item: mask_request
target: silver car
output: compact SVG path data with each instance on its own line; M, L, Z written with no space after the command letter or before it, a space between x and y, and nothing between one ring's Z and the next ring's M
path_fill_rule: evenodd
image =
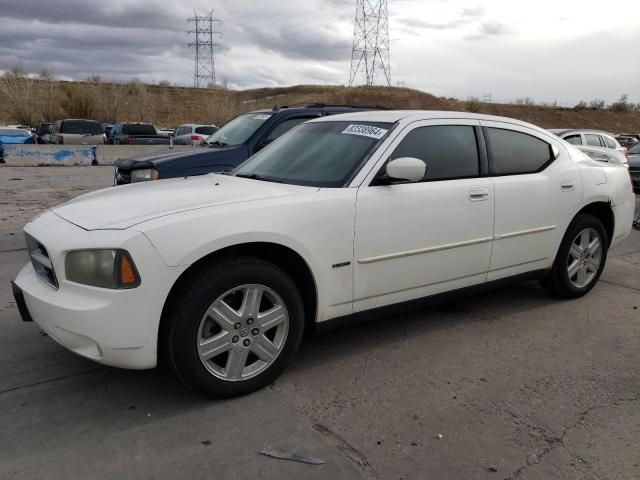
M106 137L102 124L94 120L76 119L66 119L56 121L53 125L51 133L49 135L49 143L64 145L100 145L106 143Z
M633 186L634 191L636 194L640 194L640 142L639 142L629 147L628 153L628 160L629 170Z
M215 132L219 128L215 125L186 124L178 126L174 133L174 145L198 145L206 138Z
M571 129L550 129L550 131L557 136L574 145L582 145L607 149L613 149L618 151L623 154L626 154L626 150L614 137L614 136L606 132L595 130Z

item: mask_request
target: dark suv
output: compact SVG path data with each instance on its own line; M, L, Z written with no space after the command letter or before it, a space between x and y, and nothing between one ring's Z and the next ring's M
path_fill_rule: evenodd
M260 110L244 114L234 118L206 139L203 147L195 147L192 152L172 151L166 154L118 160L116 164L114 183L119 185L149 180L199 175L215 172L229 172L252 155L300 123L323 116L373 109L365 107L333 106L314 104L303 107L276 107L272 110Z

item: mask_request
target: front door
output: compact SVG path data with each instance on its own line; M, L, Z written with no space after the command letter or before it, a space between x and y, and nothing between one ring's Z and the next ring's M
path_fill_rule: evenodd
M485 282L489 265L493 236L494 200L492 179L482 176L482 157L478 145L479 123L473 121L420 121L406 127L390 147L388 160L403 157L421 158L427 165L425 180L419 183L384 185L368 181L359 188L356 205L356 221L354 245L354 311L360 311L404 301Z

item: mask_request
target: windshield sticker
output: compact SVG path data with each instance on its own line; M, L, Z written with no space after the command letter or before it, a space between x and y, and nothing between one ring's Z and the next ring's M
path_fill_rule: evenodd
M364 125L357 125L351 124L341 133L345 134L363 136L372 138L377 139L381 139L388 131L388 130L372 126Z
M257 114L259 115L255 115L254 118L256 120L267 120L272 116L268 114Z

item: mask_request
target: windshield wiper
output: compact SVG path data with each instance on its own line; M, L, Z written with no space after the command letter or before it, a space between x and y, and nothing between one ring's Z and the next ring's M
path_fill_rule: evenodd
M223 147L225 147L230 146L226 143L218 141L213 141L215 142L208 142L208 145L213 145Z
M271 182L278 183L284 183L283 180L277 179L275 178L262 176L254 173L252 174L236 174L235 176L237 177L250 179L255 180Z

